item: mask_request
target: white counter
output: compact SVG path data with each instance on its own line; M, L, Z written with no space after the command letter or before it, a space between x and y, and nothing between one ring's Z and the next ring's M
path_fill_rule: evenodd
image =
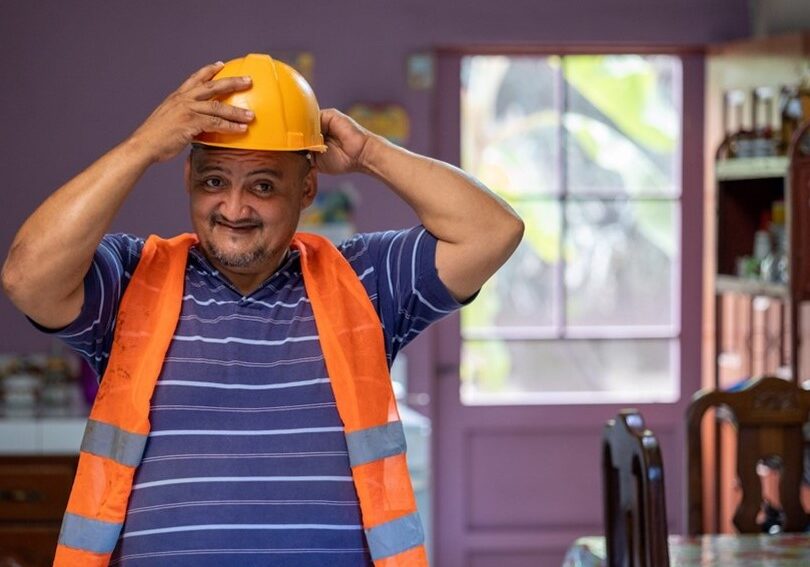
M7 417L0 419L0 454L9 455L53 455L78 454L86 422L86 417L50 417L44 418Z

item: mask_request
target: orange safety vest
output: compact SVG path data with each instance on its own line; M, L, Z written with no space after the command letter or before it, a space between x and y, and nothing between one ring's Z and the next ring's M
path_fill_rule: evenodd
M139 466L150 429L150 400L180 315L188 250L198 239L190 233L166 240L153 235L147 239L138 265L121 302L109 362L92 409L81 446L78 468L61 528L54 566L88 567L107 566L118 539L125 518L135 470ZM366 292L349 263L327 239L311 234L297 233L291 244L300 251L305 288L313 308L321 346L346 438L353 480L359 499L364 530L375 567L428 567L422 526L416 507L405 456L405 439L387 367L380 321Z

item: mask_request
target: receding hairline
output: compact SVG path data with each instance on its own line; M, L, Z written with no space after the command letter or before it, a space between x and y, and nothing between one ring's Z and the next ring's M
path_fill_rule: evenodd
M295 154L304 157L306 166L302 171L302 177L309 173L314 165L314 159L310 150L251 150L235 148L230 148L215 146L210 146L205 144L193 143L190 148L188 156L189 162L193 164L195 155L199 155L200 151L216 153L218 152L253 153L282 154Z
M208 152L215 152L256 153L279 154L293 154L300 155L310 160L312 152L306 149L300 150L259 150L223 147L197 143L194 143L190 145L189 156L193 156L197 152L201 150Z

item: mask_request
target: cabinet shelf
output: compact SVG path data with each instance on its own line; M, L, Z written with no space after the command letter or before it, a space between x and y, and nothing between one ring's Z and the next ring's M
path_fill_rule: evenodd
M763 296L783 299L788 296L789 290L787 285L727 275L716 275L715 287L716 293L733 293L754 296Z
M786 176L789 166L789 158L785 156L772 156L768 157L735 158L716 161L715 172L717 181L727 181L751 179L777 178Z
M715 258L716 262L715 347L719 354L715 363L715 387L729 383L743 375L759 375L772 373L781 367L789 365L791 376L798 381L802 376L800 366L802 342L801 303L810 299L810 263L800 260L810 253L810 157L804 149L810 137L810 122L805 121L794 135L787 157L740 158L716 161L715 172L716 220ZM785 230L791 282L787 285L734 277L739 258L754 255L753 246L757 231L762 230L780 200L785 211ZM725 367L722 377L719 355L727 351L737 351L744 362L741 367ZM776 300L774 305L755 307L757 297L766 297Z

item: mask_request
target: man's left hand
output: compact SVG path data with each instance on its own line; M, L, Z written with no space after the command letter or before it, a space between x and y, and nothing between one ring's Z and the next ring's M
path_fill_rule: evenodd
M374 135L359 125L355 120L335 109L326 109L321 112L321 128L325 143L328 149L325 153L313 153L319 171L329 174L339 174L362 171L366 170L365 158L368 152L368 147L373 143Z

